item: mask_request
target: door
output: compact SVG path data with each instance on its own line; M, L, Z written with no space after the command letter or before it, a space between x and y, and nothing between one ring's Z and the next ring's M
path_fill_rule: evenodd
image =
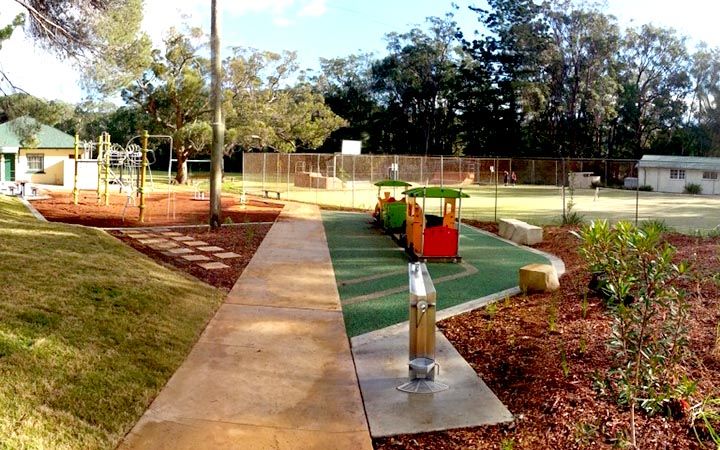
M3 170L4 178L2 181L15 181L15 154L5 154L4 157L4 172Z

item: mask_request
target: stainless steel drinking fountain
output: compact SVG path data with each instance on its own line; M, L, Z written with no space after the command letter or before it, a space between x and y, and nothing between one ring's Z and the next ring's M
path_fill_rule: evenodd
M409 381L396 388L404 392L429 394L439 392L448 389L447 385L435 381L435 376L439 368L435 360L435 340L436 292L425 263L408 263L409 285Z

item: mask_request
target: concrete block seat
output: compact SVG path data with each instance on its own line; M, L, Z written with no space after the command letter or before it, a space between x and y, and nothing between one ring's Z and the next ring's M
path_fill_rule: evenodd
M541 227L531 225L516 219L499 219L499 235L504 238L516 243L523 245L534 245L543 241L543 231Z
M559 289L559 282L557 273L554 267L548 264L529 264L519 269L519 286L522 292L528 293L533 292L551 292Z

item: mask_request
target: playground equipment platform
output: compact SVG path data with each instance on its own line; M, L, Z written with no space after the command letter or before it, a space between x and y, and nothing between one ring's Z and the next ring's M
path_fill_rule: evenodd
M292 449L319 448L371 449L372 445L342 314L338 293L319 209L311 205L287 204L247 267L185 361L119 447L123 449L162 449L269 448Z

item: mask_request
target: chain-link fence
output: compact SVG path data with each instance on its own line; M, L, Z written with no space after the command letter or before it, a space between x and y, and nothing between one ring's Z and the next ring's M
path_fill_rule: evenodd
M387 179L403 180L417 186L445 186L461 189L471 197L462 201L463 217L491 221L504 217L512 217L540 224L559 223L563 217L573 213L587 220L602 218L613 220L662 220L682 231L714 229L720 222L720 201L717 196L691 196L638 191L637 160L583 159L537 159L410 156L384 155L246 153L243 158L244 190L249 193L274 196L277 192L284 199L337 207L373 210L380 193L373 183ZM402 197L402 189L390 189L390 194L397 198ZM713 214L708 214L708 205L713 205Z

